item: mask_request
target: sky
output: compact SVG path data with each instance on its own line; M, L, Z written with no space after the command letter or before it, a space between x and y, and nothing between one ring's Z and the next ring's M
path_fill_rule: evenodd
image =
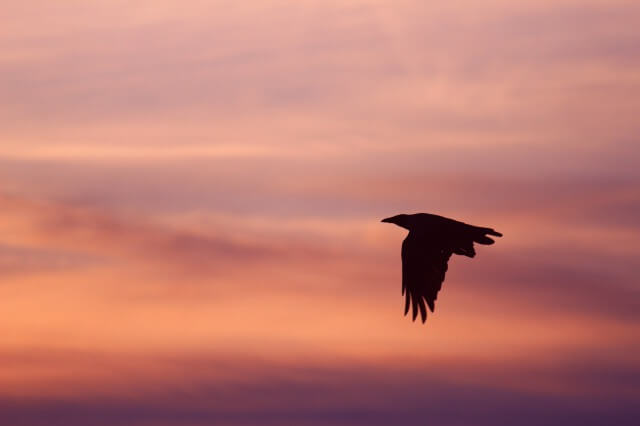
M0 28L0 361L0 412L12 425L33 426L371 425L410 424L463 425L635 425L640 415L640 273L637 268L640 251L640 4L636 1L608 0L453 0L445 2L361 0L236 1L0 0L4 24ZM479 247L476 259L454 257L433 315L423 325L402 316L400 246L406 232L379 219L402 213L429 212L496 229L505 235L492 247Z

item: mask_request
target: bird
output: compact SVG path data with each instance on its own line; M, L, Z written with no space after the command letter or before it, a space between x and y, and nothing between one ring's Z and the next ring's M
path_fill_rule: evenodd
M404 316L408 314L410 305L412 306L412 320L415 321L419 312L423 324L427 318L425 303L433 314L438 293L441 289L448 267L448 262L452 254L463 255L472 258L476 255L473 242L485 245L491 245L496 241L486 235L502 237L502 234L491 228L474 226L466 223L434 214L422 213L414 214L401 214L384 219L380 222L391 223L410 231L402 243L401 255L402 263L402 293L405 297L405 305Z

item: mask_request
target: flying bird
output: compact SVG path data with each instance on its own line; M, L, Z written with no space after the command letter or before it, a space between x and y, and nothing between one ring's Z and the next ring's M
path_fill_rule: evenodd
M426 320L427 316L426 304L434 313L435 301L443 283L448 266L448 261L452 254L462 255L473 258L476 253L474 249L474 242L486 245L492 244L496 241L486 235L501 237L503 235L491 228L473 226L465 223L434 214L420 213L416 214L402 214L384 219L381 222L392 223L409 230L407 237L403 240L401 253L402 263L402 293L405 297L405 316L412 304L412 314L414 322L419 310L423 324Z

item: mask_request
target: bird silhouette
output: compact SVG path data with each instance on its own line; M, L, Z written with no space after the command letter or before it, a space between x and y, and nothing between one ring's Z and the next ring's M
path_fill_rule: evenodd
M486 245L494 244L494 240L486 235L501 237L503 235L491 228L479 227L437 215L424 213L416 214L402 214L383 219L382 222L395 224L408 230L409 232L402 244L401 256L402 260L402 293L405 297L405 316L412 304L412 314L414 322L419 311L423 324L427 317L426 302L431 312L434 312L435 301L443 283L448 266L448 261L452 254L464 255L473 258L475 255L474 242Z

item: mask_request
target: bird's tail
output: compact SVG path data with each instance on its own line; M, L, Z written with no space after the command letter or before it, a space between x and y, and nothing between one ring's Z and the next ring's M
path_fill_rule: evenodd
M487 234L493 236L502 237L502 234L498 232L491 228L484 228L476 227L473 240L478 243L486 245L490 245L494 243L494 239L488 237Z

